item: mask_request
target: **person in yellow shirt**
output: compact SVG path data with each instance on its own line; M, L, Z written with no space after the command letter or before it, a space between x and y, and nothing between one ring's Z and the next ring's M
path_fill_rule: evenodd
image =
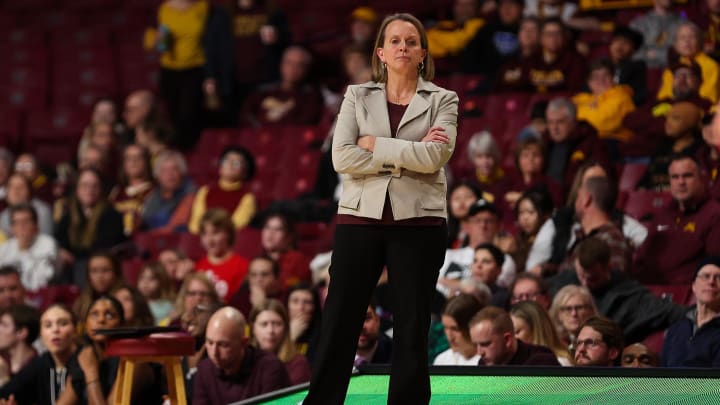
M720 94L718 86L720 85L720 65L702 51L701 47L702 43L702 33L698 27L692 22L684 22L678 26L673 49L677 55L677 58L680 63L690 65L693 60L700 66L702 74L702 83L699 92L700 96L709 100L714 103L718 102ZM669 69L665 69L662 78L662 83L657 95L658 100L665 98L673 98L673 72Z
M438 22L437 25L427 30L428 44L428 50L433 58L441 58L455 56L460 53L483 25L485 21L478 17L478 9L477 0L455 0L453 4L453 20L443 20Z
M605 59L592 64L586 81L591 92L582 92L573 97L573 102L577 107L577 120L585 120L595 127L601 139L611 139L623 142L629 140L632 135L630 131L622 126L622 122L625 115L634 110L635 106L632 99L632 91L629 86L616 84L613 79L614 69L611 63Z

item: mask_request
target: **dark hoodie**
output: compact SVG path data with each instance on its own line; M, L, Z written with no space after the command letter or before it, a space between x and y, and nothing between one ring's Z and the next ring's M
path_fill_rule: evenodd
M490 23L481 28L465 48L462 55L462 68L465 73L481 73L489 76L494 77L504 63L516 57L519 52L519 43L517 35L519 26L518 23L507 25L498 20Z
M17 404L22 405L26 404L47 405L54 405L65 387L68 374L68 368L56 369L54 361L49 352L46 352L35 358L23 368L6 384L0 388L0 398L7 399L10 395L14 395Z

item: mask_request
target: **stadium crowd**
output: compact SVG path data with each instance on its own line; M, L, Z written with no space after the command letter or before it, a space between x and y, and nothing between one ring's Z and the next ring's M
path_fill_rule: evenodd
M370 81L374 34L384 15L365 4L351 9L339 33L298 33L293 12L260 0L165 0L156 8L156 22L135 45L158 61L158 86L130 91L120 106L111 95L95 100L82 132L61 141L72 145L72 154L44 160L33 144L8 136L0 146L0 404L103 404L114 388L119 359L105 354L107 338L95 330L120 327L177 326L194 336L196 353L183 359L187 397L194 404L228 403L310 380L329 272L339 179L331 164L333 125L346 86ZM720 0L648 1L648 7L607 11L599 1L543 0L453 0L431 9L407 9L425 22L438 85L457 91L461 102L455 153L448 166L448 231L445 262L438 272L428 350L433 366L528 365L618 367L720 367L720 151L714 143L713 120L720 93ZM391 363L393 312L387 276L379 281L358 340L355 365ZM134 403L163 403L162 368L149 363L135 369Z

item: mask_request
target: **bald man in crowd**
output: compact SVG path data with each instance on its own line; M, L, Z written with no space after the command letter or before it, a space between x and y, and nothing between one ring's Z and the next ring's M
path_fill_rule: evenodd
M248 339L245 335L246 322L242 313L231 307L223 307L214 313L207 324L205 344L208 358L201 361L198 365L194 381L193 405L215 404L222 405L246 399L289 386L290 382L285 366L276 356L248 345Z

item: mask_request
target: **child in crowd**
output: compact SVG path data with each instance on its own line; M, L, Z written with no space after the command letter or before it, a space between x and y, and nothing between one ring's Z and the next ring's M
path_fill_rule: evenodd
M153 317L156 323L165 318L169 315L173 308L173 302L175 298L175 287L173 282L160 264L156 263L147 263L142 269L139 275L137 285L138 290L146 299Z

